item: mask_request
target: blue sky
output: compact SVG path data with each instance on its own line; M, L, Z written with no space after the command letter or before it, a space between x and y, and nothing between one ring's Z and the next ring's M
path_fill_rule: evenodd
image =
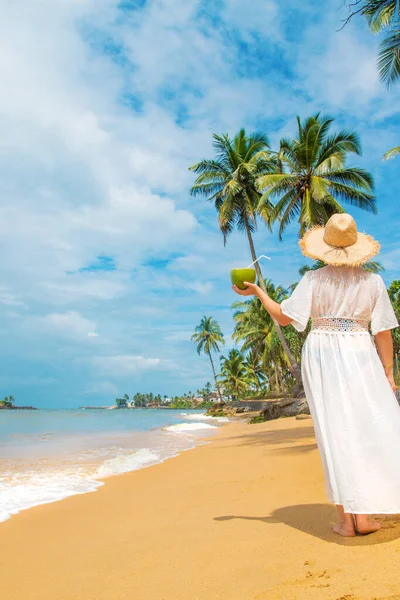
M1 139L1 252L0 304L2 309L0 396L13 394L19 402L45 406L71 406L112 402L116 395L141 391L175 394L203 386L211 377L207 359L198 357L189 336L204 314L212 315L220 321L229 348L232 330L231 303L235 300L229 284L229 268L251 262L244 238L235 233L224 248L213 207L187 194L193 179L187 168L200 158L212 156L211 133L234 133L240 128L266 130L274 147L282 136L295 134L295 115L305 117L318 111L334 116L337 126L354 129L360 134L364 153L351 164L371 169L376 180L379 214L375 216L353 210L360 227L381 239L386 282L399 277L398 189L400 161L382 162L383 152L400 142L399 87L388 92L378 81L375 62L378 39L369 33L364 22L356 19L341 32L337 31L347 13L342 0L312 1L255 0L250 5L238 0L199 1L195 0L70 0L31 2L4 5L0 27L0 72L4 91L0 99ZM287 285L298 280L297 270L304 262L297 248L296 227L286 233L283 243L261 226L256 238L258 252L273 256L264 271L277 283Z

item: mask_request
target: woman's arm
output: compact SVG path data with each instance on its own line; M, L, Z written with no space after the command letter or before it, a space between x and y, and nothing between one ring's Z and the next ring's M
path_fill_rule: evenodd
M388 330L377 333L374 337L377 349L387 377L390 384L393 390L396 391L396 386L394 381L393 364L393 343L391 330Z
M245 282L247 286L246 290L241 290L235 286L233 286L233 290L238 294L244 296L257 295L264 307L274 320L278 322L282 326L289 325L293 320L282 313L280 304L271 299L258 285Z

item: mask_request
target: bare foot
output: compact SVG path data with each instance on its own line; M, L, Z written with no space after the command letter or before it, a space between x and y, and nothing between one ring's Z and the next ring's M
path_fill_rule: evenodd
M354 524L352 525L351 523L345 522L341 522L340 524L333 526L333 531L338 534L344 537L353 537L356 535L355 531Z
M378 521L374 520L368 515L355 515L356 523L356 529L357 533L365 535L371 533L375 532L381 529L381 525Z

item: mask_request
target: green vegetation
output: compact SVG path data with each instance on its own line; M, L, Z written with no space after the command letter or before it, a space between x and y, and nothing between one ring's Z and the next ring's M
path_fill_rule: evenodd
M266 223L270 222L270 215L273 205L267 201L261 202L261 192L259 186L260 179L279 170L280 164L275 153L270 152L268 139L265 134L257 133L247 136L244 128L231 140L227 134L220 135L214 134L213 139L216 155L215 159L204 159L189 168L198 175L190 191L193 196L202 196L214 203L218 213L218 221L225 243L230 233L236 229L246 234L248 241L252 261L256 260L257 256L254 244L253 235L257 228L257 220L259 216ZM289 362L291 371L297 382L301 385L301 377L299 365L291 353L279 324L274 321L274 325ZM257 273L259 285L264 289L264 281L260 265L256 262L255 267Z
M261 414L259 415L257 415L251 418L249 422L250 424L254 424L261 423L265 422L265 419L263 415Z
M378 59L378 68L381 80L386 83L388 87L400 78L400 33L399 10L399 4L397 0L369 0L365 2L362 13L366 18L371 31L376 34L377 33L385 32L385 36L381 44Z
M130 398L128 394L124 394L122 398L117 398L115 402L118 408L160 408L191 409L193 408L206 409L213 405L213 401L215 398L215 393L210 382L207 382L204 388L197 390L196 395L191 391L180 396L175 396L171 398L165 395L149 393L136 393Z
M380 273L384 271L384 267L377 261L370 261L365 263L362 267L364 270L374 273ZM312 265L305 265L299 269L299 273L302 277L307 271L316 270L325 266L323 262L319 260L315 260Z
M400 146L398 146L391 149L387 152L384 155L384 159L387 160L396 157L399 153L400 155Z
M117 398L115 401L118 408L124 408L126 407L128 402L129 402L129 397L127 394L123 394L125 395L121 398Z
M264 396L267 390L289 393L292 389L295 381L290 370L287 358L279 339L271 317L265 310L257 297L253 297L243 301L238 301L233 304L235 326L233 335L233 339L240 347L248 362L253 361L258 357L258 369L265 376L257 381L251 378L247 387L246 397L251 391L263 392ZM305 338L305 334L300 334L292 328L285 328L284 332L285 338L293 356L300 362L302 344ZM267 280L265 286L270 297L281 303L288 295L288 291L281 287L275 288L271 281Z
M345 212L341 202L376 213L375 199L372 193L374 185L372 175L360 168L348 167L346 163L349 154L361 155L361 144L356 133L342 130L336 133L331 133L333 119L317 115L308 118L303 122L297 117L298 133L294 139L284 139L280 140L279 159L279 169L258 179L258 186L264 193L260 202L261 211L265 207L271 207L271 200L276 200L276 204L269 210L269 223L279 222L279 234L281 239L285 229L295 218L298 222L300 235L304 234L305 230L317 224L325 224L332 214Z
M381 80L389 87L394 83L398 81L400 77L400 8L398 0L354 0L347 5L351 8L351 12L345 21L345 25L357 14L364 16L372 33L375 34L384 33L384 37L380 45L378 60L378 69Z
M204 316L201 320L200 324L195 328L195 332L190 339L197 345L197 351L199 355L203 352L208 355L212 368L214 379L219 396L220 401L222 401L222 395L218 383L214 363L212 357L212 351L219 352L219 346L225 343L224 338L219 325L218 322L211 317Z
M396 280L391 283L388 289L389 296L393 305L398 320L400 323L400 280ZM397 385L400 385L400 333L399 328L392 331L394 345L395 363L394 365L395 369L395 378Z
M13 406L15 402L15 398L11 395L7 397L6 397L2 400L0 400L0 407L9 408Z
M219 378L219 380L225 391L228 394L235 400L245 392L249 386L249 382L246 371L245 360L243 354L236 349L232 349L229 353L228 357L221 356L221 372Z

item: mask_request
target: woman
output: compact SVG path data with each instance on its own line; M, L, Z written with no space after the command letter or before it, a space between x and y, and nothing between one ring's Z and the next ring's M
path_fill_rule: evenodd
M303 349L302 360L302 376L324 470L328 499L337 505L340 523L333 528L336 533L345 536L371 533L380 529L380 523L374 520L372 514L400 514L400 410L394 392L392 329L399 326L381 276L364 271L361 266L379 252L380 246L372 237L357 232L355 220L349 214L334 214L324 228L319 227L309 230L300 242L303 254L308 257L321 260L329 266L308 272L297 286L291 297L280 305L274 301L255 284L245 283L248 287L243 291L234 286L234 291L241 295L257 295L270 315L283 326L291 324L299 331L304 331L311 316L312 328ZM375 344L369 332L369 327L375 340Z

